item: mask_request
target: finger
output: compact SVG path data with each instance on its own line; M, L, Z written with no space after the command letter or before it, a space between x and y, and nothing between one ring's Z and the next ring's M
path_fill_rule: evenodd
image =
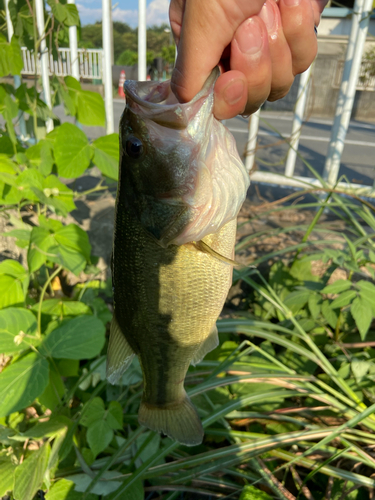
M176 45L178 45L180 38L183 18L185 6L185 0L171 0L169 11L169 15L170 23L172 31Z
M250 114L256 111L268 97L271 88L272 72L272 68L271 57L268 42L268 34L264 23L257 15L244 21L236 32L231 45L231 59L230 63L231 69L240 71L244 74L247 84L247 103L243 113Z
M317 28L320 22L320 18L321 14L324 9L324 8L328 2L328 0L311 0L311 4L313 9L314 15L314 23Z
M271 91L268 100L273 101L281 98L285 96L293 83L294 77L292 69L292 56L282 28L280 12L274 0L267 0L262 9L259 16L263 21L267 29L268 35L268 41L272 67Z
M171 84L172 90L181 101L189 101L200 91L204 83L214 68L219 62L225 47L229 45L239 25L247 18L259 12L264 0L189 0L185 5L180 39L178 47L178 54Z
M315 22L314 19L314 12L310 0L279 0L279 6L284 34L289 46L292 56L292 66L294 75L304 72L311 64L315 58L317 53L317 40L314 29Z
M214 114L217 119L223 120L232 118L244 112L247 104L248 95L247 86L247 81L245 76L242 72L234 70L223 73L216 81L215 88Z

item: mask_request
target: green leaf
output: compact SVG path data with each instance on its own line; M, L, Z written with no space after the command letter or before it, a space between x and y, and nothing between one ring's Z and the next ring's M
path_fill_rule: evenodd
M15 75L19 75L23 67L23 62L19 43L17 37L13 36L10 45L7 41L4 35L0 32L0 77L7 76L10 74Z
M369 281L361 280L356 283L356 284L360 290L360 296L374 307L375 307L375 285Z
M41 310L42 314L53 316L57 316L61 317L68 316L91 315L92 313L91 308L82 302L76 301L72 301L68 299L58 299L56 298L43 301ZM35 304L32 309L37 312L39 309L39 304Z
M121 486L121 482L113 480L111 479L118 477L118 472L113 470L104 473L101 478L91 491L98 495L103 495L105 498L105 500L109 499L108 494L116 490ZM67 479L73 481L75 484L75 490L78 492L85 492L90 483L91 483L92 479L88 474L75 474L66 478ZM138 500L138 497L128 497L124 495L122 498L124 500Z
M52 12L58 22L62 23L65 21L67 16L66 5L65 5L61 3L57 0L47 0L48 5L51 7Z
M351 369L354 376L357 382L358 383L362 383L361 382L365 377L369 371L372 365L372 363L368 361L362 360L355 358L354 357L351 363Z
M55 158L59 175L66 178L75 178L80 176L88 168L92 156L92 152L86 135L77 127L69 123L63 123L57 130L54 151Z
M136 481L131 484L131 485L125 492L121 493L121 500L144 500L145 496L143 485L141 480L136 480ZM110 500L117 497L117 495L116 491L106 497L106 500Z
M64 184L54 175L49 175L44 181L43 187L43 191L45 195L48 199L43 203L54 207L61 212L65 217L68 213L76 208L75 204L73 200L73 191Z
M105 415L105 408L103 400L99 397L95 397L90 401L86 405L83 412L80 423L87 427L91 425L98 420L102 420Z
M1 352L4 354L12 354L28 348L30 344L35 345L36 338L37 324L34 316L31 312L24 308L10 308L0 311L0 338Z
M367 300L364 300L361 296L353 300L350 311L354 319L359 331L362 340L365 340L367 333L372 321L373 315L371 309Z
M321 301L321 296L316 293L312 293L309 297L308 304L311 315L315 320L319 315L321 307L322 299Z
M39 171L34 168L30 168L23 171L18 177L16 183L19 190L20 188L23 198L32 201L39 201L39 198L33 190L32 188L34 187L42 191L43 187L44 177Z
M56 242L61 245L74 251L78 252L84 256L87 261L90 259L91 247L88 237L87 232L83 231L78 225L74 224L69 224L56 232L55 235Z
M0 275L0 309L13 305L21 305L24 301L24 294L22 284L19 280L11 276L4 274Z
M103 136L95 140L92 144L94 151L94 156L93 161L95 164L104 175L112 179L118 180L119 162L119 135L115 133L109 135Z
M13 75L20 75L23 67L23 62L21 50L19 42L17 37L12 36L11 42L8 50L10 66L10 73Z
M26 151L26 155L29 160L33 166L37 167L40 172L43 176L47 176L51 173L54 161L52 154L52 146L50 142L44 139L43 139L36 144L30 147Z
M18 499L27 500L32 500L42 484L44 475L47 468L50 451L50 446L48 442L34 452L21 464L17 468L15 472L15 478L14 497Z
M106 419L109 425L112 429L122 429L123 427L123 412L122 407L120 403L116 401L111 401L108 408L107 412Z
M351 288L352 284L351 281L347 280L337 280L332 284L325 287L321 292L325 294L333 294L340 293L347 290Z
M95 457L101 452L109 445L112 440L114 435L113 431L109 425L106 420L97 420L91 424L88 428L86 436L89 445Z
M48 257L49 258L54 255L48 253L50 247L54 244L54 240L53 236L50 231L44 228L40 227L33 227L30 238L30 244L27 257L28 265L30 273L34 272L40 268L46 261Z
M69 428L72 423L70 419L62 415L52 417L49 421L37 423L35 426L26 431L27 432L22 433L22 437L26 439L39 439L55 437L56 435L60 434L62 430Z
M5 496L7 492L12 491L14 487L14 476L16 465L11 461L11 457L7 457L3 455L0 458L0 498Z
M66 18L64 22L65 26L79 26L80 24L79 14L76 5L72 4L68 4L65 6L66 10Z
M240 496L240 500L272 500L272 497L263 491L262 491L251 485L245 485L243 489Z
M82 254L69 248L62 246L57 245L49 250L54 254L48 259L64 267L75 274L77 276L83 271L86 265L86 259L82 255Z
M336 313L332 308L329 300L324 300L322 304L322 306L321 310L324 317L333 330L334 329L335 329L337 322L338 317Z
M75 483L66 479L61 479L54 483L48 492L45 496L45 500L82 500L82 493L78 492L74 490ZM99 497L91 493L86 496L86 500L95 500Z
M48 356L56 358L79 359L90 359L99 354L104 344L105 338L104 339L105 328L102 322L97 318L93 316L80 316L67 322L47 335L40 347L41 352Z
M78 121L84 125L91 126L105 126L105 110L103 98L98 93L89 91L82 90L80 84L72 77L69 76L64 79L69 91L69 93L74 102L77 112Z
M357 296L357 292L354 290L347 290L339 295L331 304L331 307L334 309L340 308L346 306L351 303L353 299Z
M309 290L298 290L288 294L284 301L284 303L292 312L296 313L303 308L308 301L311 295L311 291Z
M31 353L7 367L0 373L0 417L5 416L28 406L43 392L48 382L48 362L38 354Z
M50 363L49 370L49 381L45 389L42 394L38 398L38 402L52 411L54 411L57 406L61 404L63 396L65 392L65 387L60 375L57 371L53 363Z

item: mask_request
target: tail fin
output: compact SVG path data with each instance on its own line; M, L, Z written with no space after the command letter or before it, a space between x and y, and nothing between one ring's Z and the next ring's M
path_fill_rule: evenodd
M161 432L184 445L189 446L195 446L201 444L203 439L204 433L201 421L194 406L185 392L185 398L180 402L168 405L168 407L159 407L155 405L151 405L142 401L139 409L138 418L139 423L157 432Z

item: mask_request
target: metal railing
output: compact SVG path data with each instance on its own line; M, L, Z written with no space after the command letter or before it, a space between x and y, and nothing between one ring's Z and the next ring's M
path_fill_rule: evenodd
M78 49L79 75L85 79L102 79L103 75L103 49ZM70 49L68 48L58 48L58 59L54 60L52 53L49 53L48 63L49 63L49 75L63 76L72 75L72 63ZM35 75L35 60L33 51L29 51L26 47L22 47L23 66L22 75ZM40 56L38 53L37 66L37 74L41 75Z

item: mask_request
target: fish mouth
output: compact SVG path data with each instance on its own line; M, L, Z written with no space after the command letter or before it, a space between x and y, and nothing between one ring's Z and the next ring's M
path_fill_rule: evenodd
M127 108L144 119L149 119L160 125L175 129L185 129L193 117L197 114L201 107L203 102L207 100L211 94L212 98L209 107L210 112L213 106L213 94L212 89L220 73L218 67L216 67L206 81L200 92L190 101L186 103L180 103L171 90L171 81L169 80L162 82L151 81L141 82L131 80L125 81L124 88Z

